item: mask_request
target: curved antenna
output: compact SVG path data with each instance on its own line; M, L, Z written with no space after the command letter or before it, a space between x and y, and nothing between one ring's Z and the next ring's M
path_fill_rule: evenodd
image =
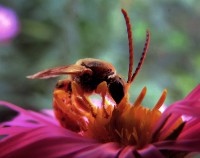
M147 30L146 35L146 40L142 55L136 69L135 68L135 72L133 74L130 82L134 82L133 81L137 75L140 69L141 69L141 65L142 66L147 53L148 48L150 40L150 34L149 30Z
M132 77L131 77L133 69L134 54L133 45L133 41L131 27L130 20L127 13L124 9L121 9L121 11L123 14L126 24L128 36L129 48L129 67L128 76L127 83L133 82L131 80Z

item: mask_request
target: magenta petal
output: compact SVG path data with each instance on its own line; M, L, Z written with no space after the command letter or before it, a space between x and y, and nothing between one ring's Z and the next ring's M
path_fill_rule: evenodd
M193 120L196 119L200 120L200 101L182 101L177 104L172 106L168 111L168 109L164 112L162 117L161 118L159 122L159 124L162 124L162 122L167 116L167 114L173 114L169 119L166 124L164 128L163 127L162 132L165 131L167 131L174 122L179 118L184 115L189 116L193 118ZM190 121L188 120L187 122L189 123Z
M200 119L200 100L192 100L188 101L182 100L184 101L181 101L173 105L172 104L170 108L166 110L166 113L173 113L181 115L186 115L194 117L199 117Z
M135 158L134 151L135 153L135 148L132 146L127 146L123 148L120 152L118 157L121 158Z
M182 151L195 152L200 151L200 139L196 138L197 139L188 139L184 140L172 141L163 141L154 143L155 146L160 150L175 150Z
M69 157L76 154L78 152L89 148L96 147L97 143L93 140L85 138L79 135L61 127L56 124L53 118L42 114L31 111L25 110L14 105L6 102L0 101L0 104L15 110L19 112L18 116L12 120L1 124L0 128L0 136L7 136L0 139L0 157L45 157L60 157L65 156Z
M186 115L187 116L191 118L193 118L200 119L200 98L199 100L200 94L200 85L198 85L186 98L180 101L178 101L169 106L163 113L160 119L156 125L153 132L154 134L164 122L169 115L171 115L164 127L163 127L161 131L162 135L164 135L168 130L173 123L182 116Z
M42 125L41 123L31 117L29 117L25 115L22 113L20 113L20 114L13 119L13 120L1 123L1 125L2 127L7 126L14 126L29 127L39 127L37 126Z
M93 148L88 149L78 153L75 157L78 158L87 158L91 157L92 158L92 157L99 158L113 158L117 157L119 150L120 152L120 146L115 143L106 143L101 145L99 144L98 144Z
M21 133L30 131L31 129L30 128L20 127L4 127L6 128L1 128L0 131L0 135L16 135Z
M200 84L193 90L191 90L193 91L189 93L185 98L185 100L199 100L200 96Z
M40 112L47 115L53 118L55 118L54 111L51 109L44 109Z
M18 112L25 112L27 111L15 105L5 101L0 101L0 105L3 106L7 107Z
M171 113L175 113L177 112L174 108L182 109L182 108L187 107L191 108L193 110L190 114L194 115L193 114L194 111L195 113L195 110L198 110L199 112L200 106L200 84L182 100L176 102L170 105L170 106L163 112L168 114ZM185 111L183 111L179 114L185 114L186 111L187 113L187 109L183 109ZM197 117L199 117L198 114ZM196 109L194 109L195 107Z
M49 125L53 125L53 124L57 125L57 122L53 118L45 116L45 115L31 111L26 110L15 105L4 101L0 101L0 106L4 106L16 111L19 112L19 116L13 119L17 119L10 122L18 124L17 123L25 122L26 123L24 124L25 126L28 120L30 124L31 121L35 122L33 121L40 123L40 124Z
M149 146L144 148L144 149L139 150L138 152L141 157L142 158L164 158L164 157L160 151L155 146L151 145L149 145Z
M188 121L184 129L181 134L180 133L179 139L194 139L199 138L200 121L199 119L197 120L198 119L195 119Z
M62 130L62 128L53 128L46 126L47 127L42 127L36 128L13 134L11 135L13 136L8 139L4 139L0 141L0 157L43 157L47 155L54 157L53 154L56 157L65 155L69 155L77 152L78 151L93 145L96 144L93 140L84 138L67 130Z
M32 117L36 118L37 120L43 123L49 125L47 124L51 125L52 124L58 126L59 124L55 119L54 117L40 113L32 111L28 111L31 113Z

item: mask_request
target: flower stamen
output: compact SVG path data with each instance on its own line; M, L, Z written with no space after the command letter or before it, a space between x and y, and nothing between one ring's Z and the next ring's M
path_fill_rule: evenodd
M160 98L154 107L153 110L157 109L157 110L163 105L167 95L167 90L165 89L162 94Z
M137 106L141 105L142 102L146 94L147 89L148 88L144 87L137 98L133 105L133 107L137 107Z

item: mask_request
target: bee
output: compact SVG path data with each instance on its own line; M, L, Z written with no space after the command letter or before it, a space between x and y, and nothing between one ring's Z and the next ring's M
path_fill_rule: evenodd
M82 110L78 110L77 106L82 107L78 109L83 109L86 111L91 112L95 118L95 109L91 108L91 104L87 97L94 93L100 94L103 100L106 95L118 105L127 92L128 89L138 73L143 63L146 56L148 47L150 40L150 34L147 29L146 40L143 52L139 62L133 74L133 57L134 56L132 34L130 21L126 11L122 9L126 24L128 36L129 46L129 64L128 77L127 81L120 76L122 75L117 74L116 70L112 64L102 60L90 58L80 59L75 64L53 68L41 71L33 75L27 77L30 79L45 79L55 77L62 75L68 75L68 78L57 82L54 92L54 96L53 105L56 116L62 126L77 132L77 131L86 130L85 120L82 117L78 118L77 113L82 113Z

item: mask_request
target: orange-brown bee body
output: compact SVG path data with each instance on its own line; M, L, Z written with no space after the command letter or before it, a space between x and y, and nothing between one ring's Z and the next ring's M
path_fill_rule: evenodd
M86 73L78 75L72 75L72 80L73 80L80 85L85 92L89 92L94 91L101 82L106 81L107 84L110 92L113 92L112 88L116 86L124 87L125 82L124 80L120 78L118 74L116 74L116 71L112 64L109 63L101 60L89 58L85 58L87 59L82 59L77 61L76 64L79 65L84 66L89 69L92 70L92 74L88 74ZM123 89L116 88L117 91L118 89L118 93L123 94ZM114 100L118 103L119 103L119 101L113 97ZM114 93L111 93L111 97L112 95ZM118 85L116 84L117 82L118 84Z

